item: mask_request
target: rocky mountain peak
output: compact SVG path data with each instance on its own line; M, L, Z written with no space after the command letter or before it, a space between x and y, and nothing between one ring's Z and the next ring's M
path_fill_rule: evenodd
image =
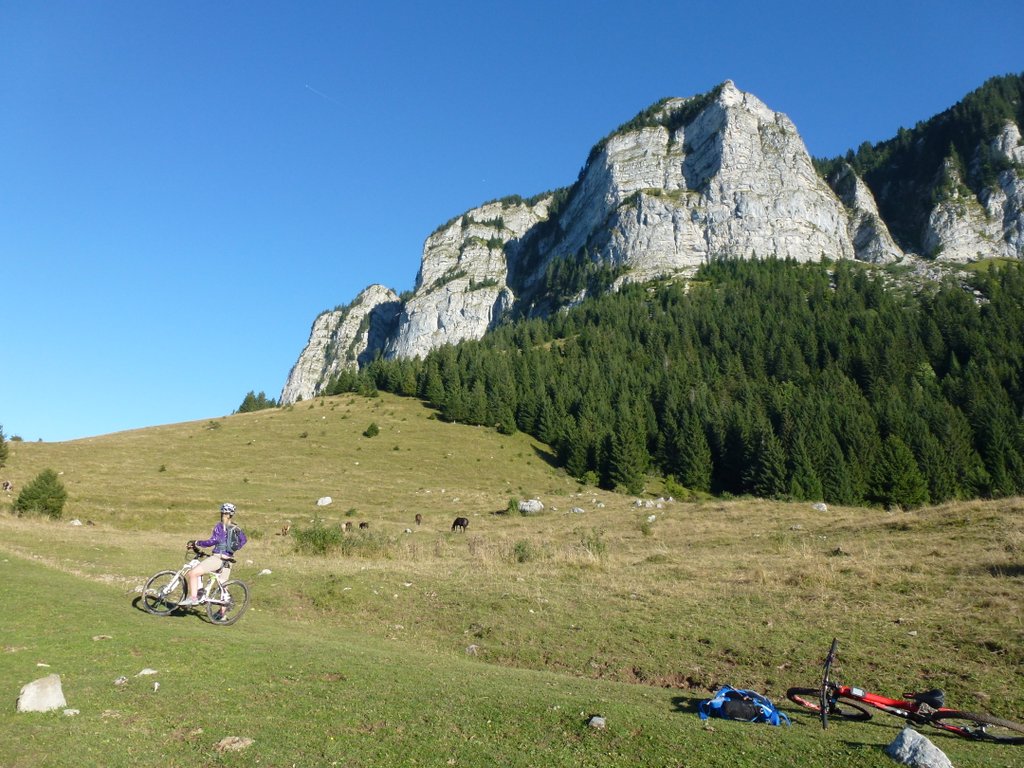
M594 146L574 185L528 201L517 197L482 204L438 228L425 241L414 291L404 302L380 285L365 290L350 306L320 315L281 395L282 404L315 395L339 370L354 368L380 352L389 357L420 357L442 344L478 338L510 316L542 315L569 306L595 289L668 276L688 276L709 260L724 258L855 259L880 264L910 257L895 242L869 185L847 164L823 180L792 121L728 80L703 95L666 99L644 111ZM995 254L1021 257L1024 240L1024 155L1018 126L1011 121L983 153L1000 155L1006 167L995 186L977 197L956 180L957 166L946 168L952 193L933 206L923 240L931 257L959 261Z

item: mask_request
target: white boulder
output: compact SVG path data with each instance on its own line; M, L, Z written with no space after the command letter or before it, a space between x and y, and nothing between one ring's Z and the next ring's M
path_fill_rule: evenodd
M52 674L29 683L22 687L17 703L17 712L45 712L68 707L63 693L61 681L59 674Z

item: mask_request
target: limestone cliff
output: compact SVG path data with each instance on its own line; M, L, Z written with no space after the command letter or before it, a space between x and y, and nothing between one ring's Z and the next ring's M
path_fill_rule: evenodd
M999 135L990 143L988 156L1001 161L1008 167L998 174L995 186L984 188L979 196L969 189L956 163L948 159L943 165L939 187L942 193L928 218L923 237L923 246L927 255L943 261L966 262L988 257L1024 258L1024 148L1021 144L1021 132L1015 123L1007 123Z
M349 306L321 313L315 320L306 346L290 373L279 400L282 405L315 397L326 384L341 371L354 369L371 359L374 351L381 349L393 330L399 307L399 297L392 290L380 285L373 285L365 289Z
M442 344L478 338L510 316L544 315L578 302L594 286L578 275L601 274L608 278L596 288L666 276L687 276L712 258L856 259L877 264L915 257L899 248L869 186L845 163L825 181L818 173L794 124L728 80L709 93L685 99L665 99L596 144L573 186L530 200L511 198L484 204L443 225L426 239L414 291L403 301L382 286L367 288L350 306L320 315L280 397L282 404L313 396L341 369L353 369L380 352L388 357L420 357ZM955 163L945 167L942 188L949 193L932 207L921 245L927 256L956 262L986 256L1022 257L1024 246L1024 155L1018 127L1011 122L985 152L1005 161L997 185L976 196L957 179Z

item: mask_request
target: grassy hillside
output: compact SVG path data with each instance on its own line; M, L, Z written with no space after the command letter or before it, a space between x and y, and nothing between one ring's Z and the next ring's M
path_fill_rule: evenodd
M838 723L826 732L785 703L795 723L789 730L722 722L704 728L693 710L720 683L761 689L780 704L789 685L812 685L831 636L840 636L842 670L849 681L887 694L940 685L950 704L1024 720L1021 605L1024 600L1024 502L1016 499L896 512L735 499L636 508L634 499L585 488L548 465L546 447L524 436L443 423L415 400L342 396L280 409L60 443L15 443L1 476L21 487L45 467L59 471L70 495L63 521L13 516L10 496L0 499L0 675L9 705L0 709L0 766L154 765L572 765L890 765L880 749L897 735L900 722L880 714L869 724ZM138 609L136 588L154 571L181 564L185 539L208 536L221 501L237 503L240 522L253 537L234 572L253 586L251 611L233 628L215 628L192 614L156 619ZM347 535L341 550L324 557L301 555L281 527L309 528L318 514L327 526L366 520L370 528ZM19 687L52 671L61 674L72 717L14 713ZM935 732L926 734L959 766L1024 765L1024 748L965 743ZM534 517L501 514L511 497L542 499L545 513ZM243 753L216 752L215 744L232 734L256 740ZM467 534L448 530L456 514L471 520ZM591 713L607 717L606 731L586 727ZM362 436L372 422L380 427L377 437Z

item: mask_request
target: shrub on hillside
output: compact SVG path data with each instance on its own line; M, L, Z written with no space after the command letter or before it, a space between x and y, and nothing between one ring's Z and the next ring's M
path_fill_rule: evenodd
M513 547L513 557L516 563L525 563L535 559L537 553L535 548L528 540L517 540Z
M340 526L326 526L323 520L317 517L309 528L292 528L291 533L297 551L302 554L325 555L339 548L344 538L344 534Z
M9 447L7 446L5 437L3 433L2 425L0 425L0 467L5 466L9 453Z
M380 430L376 422L371 422L367 429L363 432L363 436L370 438L374 437L378 435Z
M14 505L14 509L20 515L29 512L44 514L54 519L58 519L62 516L64 505L67 499L67 492L55 471L47 468L23 488Z

